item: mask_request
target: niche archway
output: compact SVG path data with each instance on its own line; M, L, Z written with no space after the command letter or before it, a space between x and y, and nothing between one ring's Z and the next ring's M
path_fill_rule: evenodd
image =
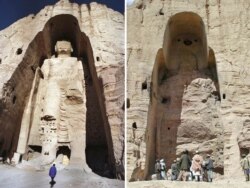
M43 30L38 33L29 45L26 51L23 59L6 85L4 96L4 100L0 102L0 127L3 128L0 134L0 155L12 157L17 147L21 124L24 108L27 103L27 99L31 90L32 84L34 77L34 70L38 67L42 67L44 60L52 57L55 53L54 47L57 41L62 40L70 41L74 50L72 56L77 58L83 62L84 75L85 75L87 105L86 132L86 145L87 143L86 154L87 162L94 172L103 175L108 171L109 173L108 177L115 178L115 162L112 139L110 130L110 126L105 111L105 107L103 99L103 95L102 86L98 79L94 63L92 48L89 40L85 33L81 32L77 19L71 15L62 14L49 19L45 25ZM90 160L96 155L91 152L94 148L102 148L97 150L106 154L95 163ZM13 105L13 98L15 98L15 101ZM31 120L33 115L31 114Z
M163 47L158 50L155 61L152 73L152 88L150 98L146 136L146 160L144 173L142 179L149 179L154 172L154 167L156 159L163 159L168 162L167 165L169 169L171 164L176 158L181 156L182 146L195 140L198 143L209 141L212 138L217 138L219 141L219 136L214 133L207 131L205 136L198 138L194 135L188 133L192 124L186 112L192 105L196 106L202 103L206 103L205 108L209 109L217 114L216 107L216 100L220 99L219 83L218 81L215 55L212 49L208 47L206 34L204 24L201 17L195 13L191 12L180 12L169 18L166 28L163 40ZM203 92L212 93L203 101L202 93L203 86L197 83L199 79L210 85L212 89ZM202 131L206 128L203 123L203 116L193 112L192 112L196 119L196 124ZM216 147L223 149L222 145L214 145L213 156L218 151ZM223 166L217 163L215 166L223 171ZM196 95L200 95L200 99L192 97ZM194 94L188 92L194 90ZM204 152L208 153L211 151L207 150ZM193 89L197 87L198 89ZM211 114L211 119L213 118Z

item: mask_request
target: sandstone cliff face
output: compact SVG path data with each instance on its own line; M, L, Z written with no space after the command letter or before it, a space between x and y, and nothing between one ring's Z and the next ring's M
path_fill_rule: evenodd
M203 20L206 30L208 45L213 49L216 61L220 95L221 101L215 96L209 94L213 93L214 87L210 80L202 78L197 79L187 85L187 90L183 93L182 100L182 108L180 112L180 125L177 131L177 147L176 153L178 157L183 148L187 148L193 152L197 149L204 153L211 153L216 163L217 172L223 174L227 177L242 178L243 174L240 167L240 154L247 149L248 142L241 132L247 132L248 129L243 127L248 125L249 107L248 101L249 83L248 85L249 76L247 71L249 68L250 54L248 48L250 41L249 37L250 35L249 25L247 21L250 17L249 10L250 3L244 0L236 2L232 0L226 1L210 0L198 1L146 0L137 1L128 8L128 47L128 98L129 102L127 127L128 137L128 180L141 179L145 170L146 152L146 147L145 136L148 119L148 106L150 102L150 91L151 75L157 52L162 46L164 33L169 17L179 12L190 11L197 13ZM168 164L172 162L167 159Z
M95 109L87 104L87 117L89 123L96 123L104 128L108 146L112 151L110 160L112 161L114 170L112 173L116 173L116 177L123 178L124 174L124 118L123 113L124 81L124 19L121 14L106 7L106 6L95 3L79 5L66 0L62 0L52 6L47 6L36 15L30 15L18 21L0 32L0 91L0 125L1 129L0 136L1 154L11 157L16 150L20 129L23 112L29 96L36 69L42 66L45 59L51 58L55 54L54 47L57 40L67 40L71 42L74 50L72 56L76 57L83 62L85 74L90 81L89 89L93 94L85 97L91 101L95 100L99 112L95 114ZM90 128L92 134L94 134L94 128ZM96 130L99 127L94 126ZM90 135L90 137L94 137L95 135Z

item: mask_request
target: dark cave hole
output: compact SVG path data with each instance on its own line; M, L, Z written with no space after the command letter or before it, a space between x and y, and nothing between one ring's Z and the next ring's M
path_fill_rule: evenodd
M249 154L249 150L246 148L240 148L240 156L242 157L243 154L247 156Z
M132 128L137 129L137 125L135 121L132 125Z
M67 159L70 159L71 153L71 151L68 146L59 146L57 150L56 156L57 158L60 154L65 155L69 158Z
M159 14L160 15L164 15L164 13L162 9L160 9Z
M22 53L23 50L20 48L18 48L16 52L17 55L23 54Z
M12 100L12 103L15 104L16 102L16 96L14 96Z
M138 9L142 9L143 7L143 3L141 3L137 5L136 8Z
M188 46L192 45L192 41L188 39L186 39L182 42L187 46Z
M131 99L127 98L127 108L130 108L130 100Z
M34 145L29 145L29 147L32 152L36 152L41 153L42 151L42 146Z
M169 104L171 100L171 98L169 97L163 97L161 101L162 104Z
M201 99L203 100L200 102L205 103L207 102L207 99Z
M142 84L142 90L146 90L147 88L147 82L145 80Z

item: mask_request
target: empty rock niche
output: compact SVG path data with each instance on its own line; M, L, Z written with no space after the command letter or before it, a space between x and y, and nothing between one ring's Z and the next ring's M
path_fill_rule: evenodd
M208 77L213 81L208 83L216 88L213 92L219 92L216 76L214 76L216 67L214 54L210 53L208 59L208 51L207 40L203 21L200 16L192 12L181 12L170 17L165 32L163 42L163 46L157 53L152 75L152 94L150 100L147 128L146 132L147 136L146 145L147 145L144 175L143 179L150 179L155 172L154 168L156 159L164 159L168 168L170 168L172 163L176 158L181 156L180 147L183 151L188 144L187 137L191 140L197 140L197 143L204 143L211 138L196 138L196 136L189 133L193 123L190 119L190 114L186 112L197 105L195 101L190 101L190 97L198 98L202 104L207 102L207 100L200 100L201 96L200 89L192 93L186 87L190 87L194 84L196 79L204 80ZM203 114L199 115L193 114L196 118L195 122L199 122L203 127ZM223 169L216 164L217 171L222 173ZM212 110L216 107L212 105L207 107ZM211 137L219 138L211 133ZM191 153L193 148L187 148ZM146 87L142 83L142 89ZM206 75L203 71L206 70ZM205 116L210 116L207 113ZM161 75L168 75L166 77ZM214 147L220 147L215 145Z

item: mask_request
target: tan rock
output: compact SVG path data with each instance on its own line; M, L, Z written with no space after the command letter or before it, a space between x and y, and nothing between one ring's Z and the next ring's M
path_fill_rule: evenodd
M124 101L124 64L124 17L119 13L97 3L79 5L66 0L62 0L51 6L47 6L35 15L30 15L18 21L0 32L0 45L2 49L0 53L1 62L0 67L0 128L5 131L0 131L0 141L1 149L0 153L12 157L17 148L20 129L24 129L25 134L21 134L24 141L19 153L27 153L30 147L42 147L42 154L47 153L43 144L43 139L55 142L53 148L47 149L54 154L48 162L53 161L60 147L67 146L71 151L71 158L80 155L80 161L76 162L76 166L84 161L85 154L87 165L94 169L95 165L91 152L96 149L99 153L99 165L101 170L100 174L104 173L104 167L116 178L124 178L124 112L122 108ZM55 135L48 138L42 131L53 131L41 125L41 116L44 121L55 121ZM71 42L72 48L68 48L68 43L64 42L55 46L58 40L65 40ZM25 121L30 123L21 126L24 110L27 117ZM35 75L40 79L39 83L34 82L32 91L32 85ZM63 52L56 55L54 50ZM44 94L46 102L41 102ZM45 84L45 79L52 80ZM73 58L66 57L71 54ZM75 68L69 68L74 64ZM80 128L75 131L76 127Z
M165 29L169 18L176 13L191 11L197 13L203 20L207 38L207 43L211 48L208 49L211 55L208 59L208 66L215 58L217 67L218 85L206 76L196 72L194 78L186 84L181 81L187 79L188 74L176 75L164 83L164 98L163 102L168 103L170 98L171 109L180 109L176 112L180 117L177 130L176 151L172 151L178 156L183 149L187 148L192 151L198 149L203 153L211 153L216 163L216 171L228 178L232 177L238 179L243 179L243 173L240 166L240 152L237 139L243 126L243 122L248 119L249 113L248 95L249 89L248 82L249 80L247 71L249 67L249 50L247 50L250 42L249 37L249 29L246 24L249 16L247 8L250 2L244 1L236 3L230 0L226 2L220 1L205 1L201 2L191 1L187 2L166 0L168 1L152 0L154 1L137 1L128 8L128 50L128 95L130 106L128 109L128 152L128 179L143 179L144 166L138 172L137 162L147 160L145 155L137 157L133 157L133 151L136 144L134 136L143 138L144 148L140 149L142 152L146 150L145 146L148 141L148 131L146 131L146 126L150 119L147 115L151 113L148 109L150 102L150 93L153 89L150 84L152 81L151 76L157 52L162 47ZM164 134L160 138L167 142L171 136ZM168 113L168 118L176 119L176 113ZM161 132L167 131L170 126L161 127ZM162 108L162 113L170 112L172 110ZM218 95L215 91L220 92L221 102L218 101ZM157 156L162 157L166 154L157 152ZM137 129L133 131L133 123L137 124ZM170 161L166 157L167 165L171 164L171 156ZM164 148L167 154L169 147ZM193 68L189 66L183 69ZM183 92L175 89L180 88ZM159 112L155 115L161 116ZM183 100L178 100L181 96Z

